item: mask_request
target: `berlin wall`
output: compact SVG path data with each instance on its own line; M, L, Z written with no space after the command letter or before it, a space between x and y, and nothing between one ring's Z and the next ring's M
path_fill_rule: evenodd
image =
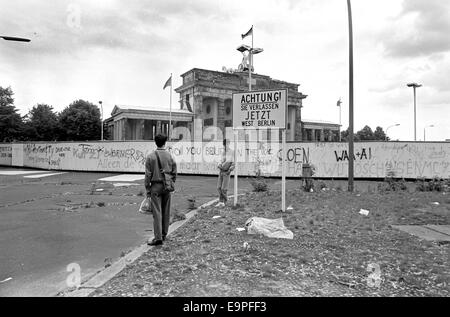
M12 145L10 144L0 144L0 165L4 165L8 166L12 165Z
M29 167L56 170L118 172L144 172L145 157L156 148L153 141L129 142L89 142L0 144L0 165ZM380 142L368 142L366 143L355 143L354 170L356 178L383 178L390 172L394 172L395 176L401 178L432 178L436 176L443 178L450 178L450 143ZM286 177L298 177L302 175L302 167L305 162L315 166L315 177L326 178L346 178L348 170L348 143L287 143L285 157L287 161ZM176 159L179 173L186 174L216 175L218 171L217 166L223 150L221 142L168 142L167 147ZM237 147L239 167L239 174L245 176L253 176L259 168L264 176L281 176L282 151L280 143L239 143Z

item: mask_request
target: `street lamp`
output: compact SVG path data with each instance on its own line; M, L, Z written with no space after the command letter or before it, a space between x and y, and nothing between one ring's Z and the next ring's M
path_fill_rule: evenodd
M103 141L103 112L102 101L99 101L99 102L101 109L101 141Z
M341 98L340 98L337 103L337 105L339 108L339 142L341 142L341 131L340 131L342 126L341 121L341 105L342 103Z
M410 83L406 85L409 87L413 87L414 95L414 141L417 141L417 137L416 122L416 88L419 88L423 86L420 84L414 83Z
M17 37L4 36L0 36L0 38L5 39L3 40L11 41L26 42L30 42L31 40L29 39Z
M424 143L426 140L426 128L430 127L434 127L434 125L429 125L425 127L424 128Z
M354 91L353 82L353 29L352 16L351 1L347 0L348 15L349 35L349 150L348 179L348 191L353 193L354 187L354 137L353 133L354 129L354 115L353 111L354 103L354 96L353 89Z
M386 128L385 137L385 141L387 141L388 135L387 137L388 134L387 133L389 129L393 127L400 126L400 124L394 124L396 125L392 125Z
M249 73L249 91L253 90L252 89L252 81L251 76L253 69L253 55L259 54L260 53L264 51L262 48L254 48L244 44L242 45L241 45L236 49L242 53L246 51L248 52L249 56L250 65L248 69Z

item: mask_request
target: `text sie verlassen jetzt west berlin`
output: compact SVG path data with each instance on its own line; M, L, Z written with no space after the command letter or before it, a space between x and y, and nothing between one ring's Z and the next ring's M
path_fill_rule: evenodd
M243 95L240 102L241 106L240 110L245 113L242 123L242 127L271 127L276 125L276 121L273 117L271 112L280 108L279 102L281 98L281 92L264 92L260 93L254 93Z

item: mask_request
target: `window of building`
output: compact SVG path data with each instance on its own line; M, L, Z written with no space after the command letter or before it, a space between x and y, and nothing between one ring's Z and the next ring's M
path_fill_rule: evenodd
M210 119L206 119L204 120L204 124L205 128L207 126L213 126L214 122L213 118L208 118Z
M226 109L226 115L230 115L231 113L231 106L227 106Z
M211 110L211 106L209 105L207 105L206 109L206 113L209 114L210 114Z

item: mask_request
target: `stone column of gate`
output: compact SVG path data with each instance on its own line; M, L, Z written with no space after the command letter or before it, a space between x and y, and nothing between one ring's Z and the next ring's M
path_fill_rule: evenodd
M203 96L199 95L194 95L194 121L193 125L194 141L198 142L202 142L203 140Z
M144 140L145 134L145 121L144 119L140 119L139 121L138 119L138 124L139 130L138 128L139 134L140 135L137 135L138 140Z
M325 140L325 136L324 129L321 129L320 132L320 142L324 142Z
M128 123L126 118L121 120L121 132L122 130L121 140L127 140L127 127Z
M158 120L156 126L156 134L158 134L162 133L162 124L161 120Z
M225 107L224 102L225 104L225 99L221 98L217 98L217 103L218 109L217 114L217 118L216 123L217 121L217 127L221 130L222 134L222 138L225 138Z
M297 141L301 141L303 140L302 131L301 113L301 104L297 106L296 105L295 114L294 140Z

